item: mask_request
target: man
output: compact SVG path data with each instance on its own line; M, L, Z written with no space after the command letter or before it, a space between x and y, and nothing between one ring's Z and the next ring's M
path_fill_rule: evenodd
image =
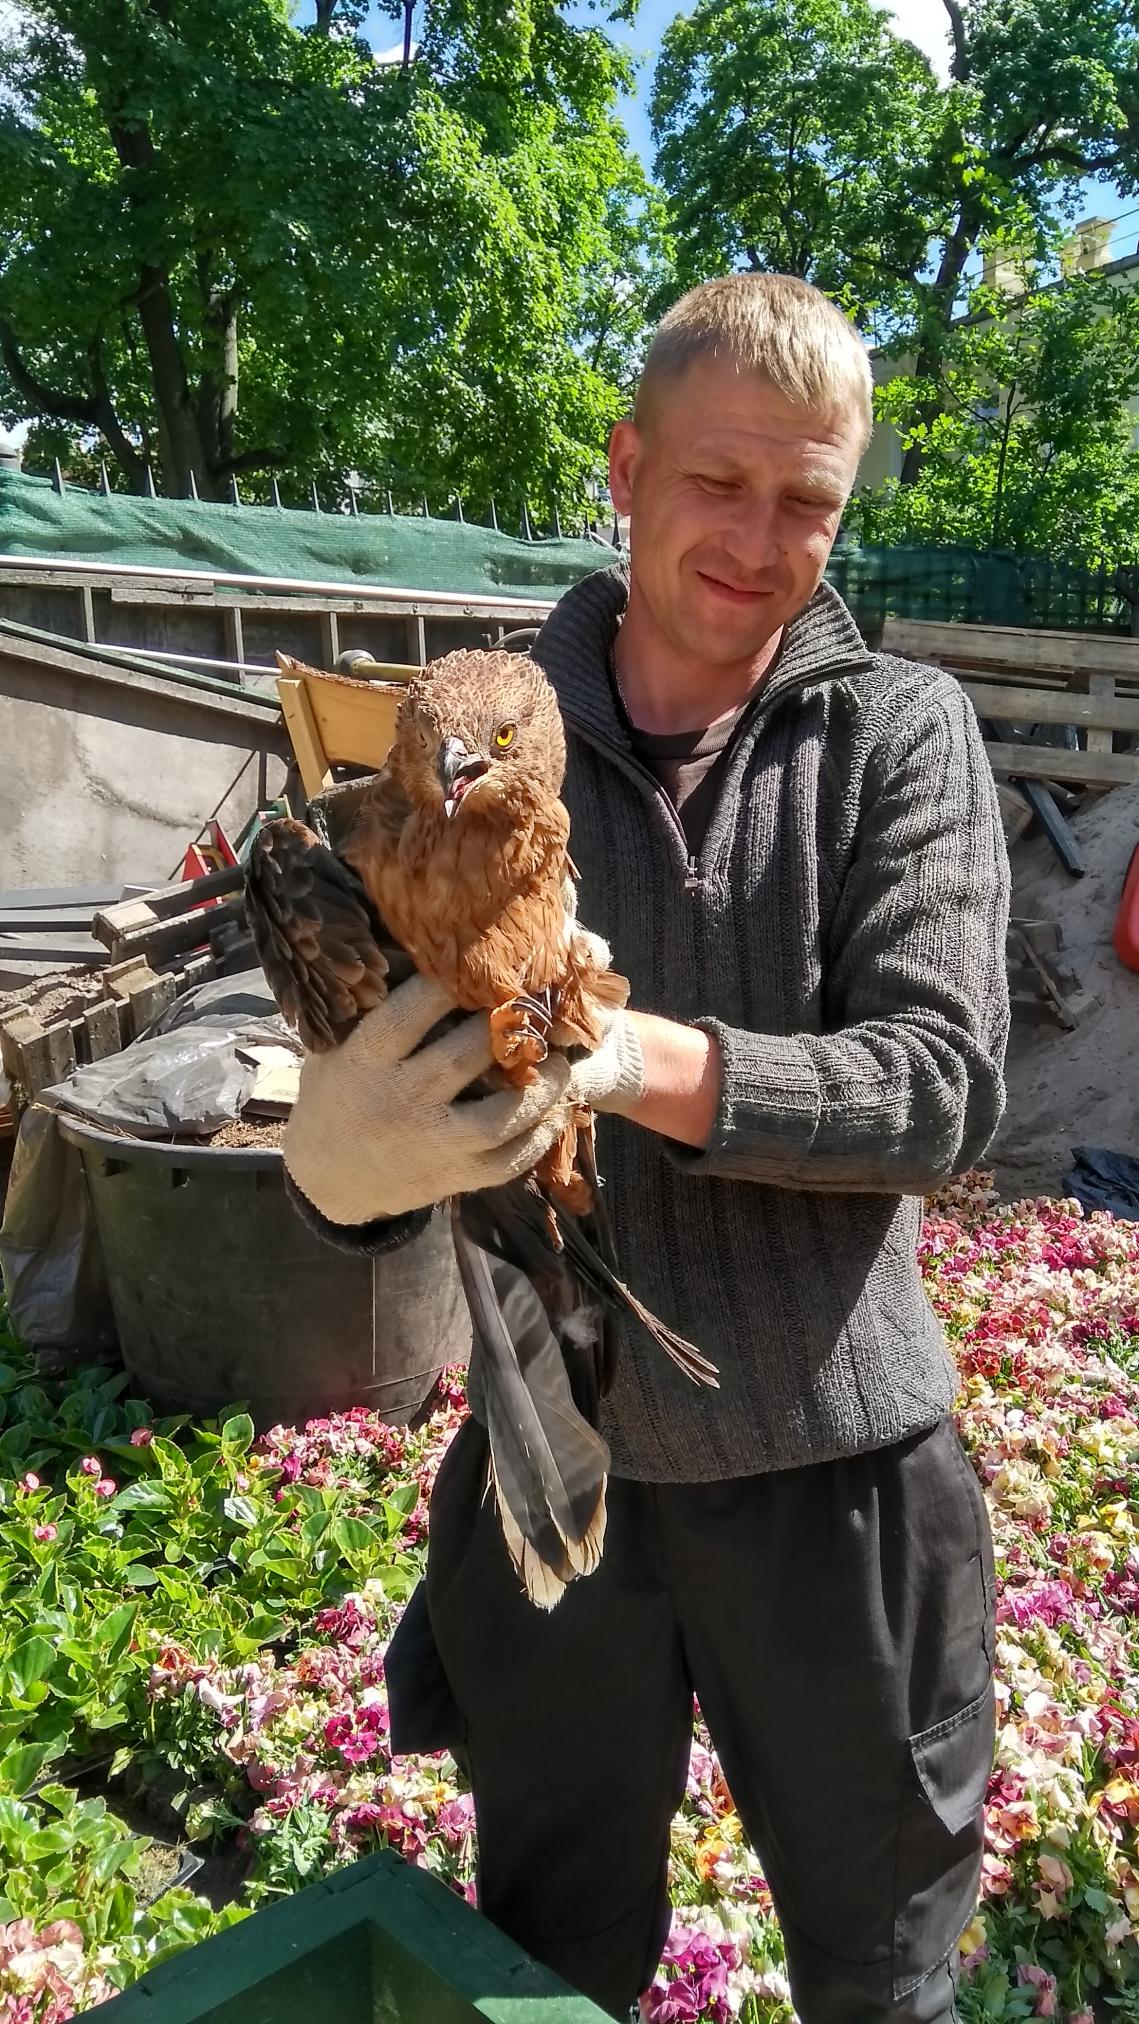
M633 993L588 1069L622 1268L637 1294L717 1362L721 1389L704 1391L630 1338L602 1422L613 1458L605 1557L547 1617L521 1596L484 1489L487 1442L476 1415L453 1443L434 1492L427 1585L392 1645L389 1670L396 1747L462 1745L478 1809L481 1905L492 1919L616 2018L626 2018L652 1977L668 1922L668 1827L683 1790L695 1691L782 1921L793 1996L802 2024L951 2019L955 1944L974 1907L992 1737L992 1558L983 1501L948 1417L955 1381L914 1257L922 1194L981 1155L1002 1111L1007 867L989 768L967 700L950 675L867 652L844 605L821 579L870 429L870 372L861 340L821 294L781 276L709 282L673 307L652 344L633 416L613 431L610 490L631 525L629 570L604 570L567 592L534 646L560 697L569 735L568 802L583 922L606 937ZM557 1063L477 1151L470 1102L453 1109L454 1038L420 1047L442 1005L418 979L368 1017L384 1076L333 1055L303 1090L285 1152L295 1185L320 1210L311 1125L356 1165L358 1222L395 1217L381 1243L410 1233L437 1197L524 1170L556 1132L578 1075ZM420 1110L409 1159L411 1087L436 1096L425 1179ZM486 1066L485 1021L470 1020L463 1074Z

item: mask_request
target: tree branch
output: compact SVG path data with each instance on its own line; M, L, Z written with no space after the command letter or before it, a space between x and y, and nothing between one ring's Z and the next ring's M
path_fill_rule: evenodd
M131 487L141 489L144 461L124 431L116 413L104 370L102 356L102 335L100 330L87 348L97 425Z
M27 403L43 412L84 427L97 426L96 402L91 396L83 397L49 386L26 364L11 326L4 319L0 319L0 358L18 392Z
M236 476L261 468L281 468L289 462L289 452L284 449L263 448L247 450L222 460L216 468L214 475L220 478Z
M957 0L942 0L949 19L953 46L953 56L951 64L951 74L957 83L964 85L968 80L970 66L967 36L962 9Z

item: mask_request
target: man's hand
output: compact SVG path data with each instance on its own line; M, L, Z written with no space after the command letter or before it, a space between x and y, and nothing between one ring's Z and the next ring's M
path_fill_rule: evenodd
M326 1221L349 1228L396 1216L461 1193L504 1184L529 1170L558 1138L568 1116L569 1065L553 1053L528 1087L455 1102L456 1097L492 1065L488 1016L475 1013L430 1045L422 1045L433 1028L453 1007L443 990L418 975L395 989L380 1007L365 1015L343 1044L325 1053L305 1055L298 1097L284 1134L283 1161L296 1187Z

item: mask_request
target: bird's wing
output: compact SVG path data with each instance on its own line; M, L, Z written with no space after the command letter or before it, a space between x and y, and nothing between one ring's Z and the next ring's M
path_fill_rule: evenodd
M359 878L302 823L286 818L265 825L254 840L246 872L246 912L258 956L280 1009L297 1029L306 1048L320 1052L341 1043L363 1013L379 1004L387 993L389 964L382 950L383 930Z
M610 1460L606 1444L575 1406L565 1365L541 1299L525 1270L496 1251L486 1251L469 1232L462 1202L451 1209L456 1253L478 1347L493 1485L506 1547L531 1600L542 1609L553 1608L571 1581L593 1571L601 1558L605 1525L605 1484Z

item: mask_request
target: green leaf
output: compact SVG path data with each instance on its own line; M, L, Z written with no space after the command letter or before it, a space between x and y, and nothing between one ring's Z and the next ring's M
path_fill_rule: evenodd
M257 1524L259 1514L256 1506L248 1496L243 1494L228 1495L223 1501L222 1508L225 1517L242 1530L249 1530Z
M52 1744L28 1744L9 1750L0 1760L0 1789L20 1798L36 1780L54 1753Z
M6 1661L5 1671L20 1699L26 1701L35 1685L47 1678L55 1662L56 1649L42 1637L33 1636L15 1650Z
M113 1500L117 1514L133 1511L145 1511L166 1512L173 1508L172 1493L163 1482L145 1479L139 1479L123 1487Z
M246 1412L227 1419L223 1424L221 1431L221 1444L223 1453L230 1459L242 1456L248 1451L253 1442L255 1430L252 1418Z
M372 1527L362 1519L351 1517L340 1517L335 1520L332 1529L332 1537L338 1549L348 1558L376 1555L382 1551L382 1542Z
M101 1624L98 1636L98 1645L106 1662L112 1665L121 1657L129 1644L138 1614L138 1603L124 1603L110 1614Z

